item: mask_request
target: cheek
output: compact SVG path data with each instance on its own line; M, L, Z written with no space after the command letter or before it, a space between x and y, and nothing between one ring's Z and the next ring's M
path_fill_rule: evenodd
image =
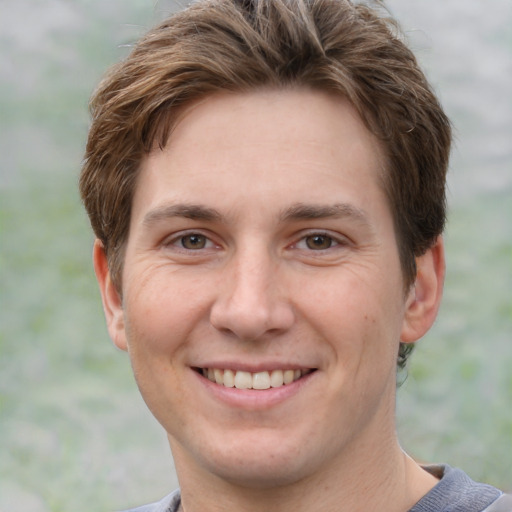
M175 350L188 338L192 329L199 323L204 307L201 302L199 293L194 293L197 289L198 284L190 280L171 279L164 273L156 273L150 279L134 281L125 295L124 308L126 330L129 350L133 356L144 357L156 356L162 354L169 356L173 355Z
M314 286L309 286L309 293L302 296L306 298L300 307L307 320L330 346L338 363L357 367L364 358L372 360L386 358L391 361L395 359L394 351L398 346L403 317L403 300L400 287L394 284L394 280L381 279L378 273L359 272L352 269L320 283L316 281Z
M125 324L129 355L135 379L145 401L152 411L157 412L162 401L179 401L180 393L173 393L173 396L166 396L170 387L174 388L179 385L180 381L178 377L179 369L183 362L183 348L187 339L189 322L184 310L179 306L187 302L175 295L165 293L158 287L152 287L149 280L146 285L126 297L125 308Z

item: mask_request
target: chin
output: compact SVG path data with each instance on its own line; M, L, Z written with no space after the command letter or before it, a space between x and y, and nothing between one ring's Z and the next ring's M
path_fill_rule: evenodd
M270 435L266 433L254 433L249 436L241 436L237 439L233 437L223 445L217 447L211 446L201 452L202 467L219 478L234 485L246 488L259 489L268 489L290 485L306 478L317 470L325 459L318 450L309 451L303 442L299 443L295 442L289 437Z
M259 460L247 460L242 464L229 464L216 465L214 469L216 475L225 481L237 486L252 489L262 489L282 488L300 481L307 477L311 471L311 467L302 469L300 464L291 465L285 461L274 459L269 455L270 460L263 461Z

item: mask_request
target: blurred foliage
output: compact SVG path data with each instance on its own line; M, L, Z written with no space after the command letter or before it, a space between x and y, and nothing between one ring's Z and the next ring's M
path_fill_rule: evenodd
M126 354L116 351L108 339L90 260L93 239L79 200L76 184L87 130L87 102L91 91L108 65L127 54L126 45L138 38L154 21L172 8L171 2L125 1L34 1L2 3L0 19L0 156L1 160L0 195L0 301L0 443L0 511L112 510L155 499L177 486L163 432L147 411L133 383ZM437 325L419 344L398 399L399 430L405 448L421 460L442 461L463 467L472 477L511 489L512 479L512 193L509 144L504 157L487 159L485 145L478 157L486 166L486 171L475 170L476 162L466 162L461 152L456 153L452 189L463 191L454 197L447 233L448 271L444 303ZM479 137L480 114L448 91L446 105L457 126L463 125L457 137ZM431 77L447 91L457 79L422 52ZM493 32L493 43L510 50L511 31ZM507 113L505 137L512 141L511 112ZM397 15L405 3L393 0ZM468 180L476 185L468 192L464 185ZM498 180L499 186L479 186Z

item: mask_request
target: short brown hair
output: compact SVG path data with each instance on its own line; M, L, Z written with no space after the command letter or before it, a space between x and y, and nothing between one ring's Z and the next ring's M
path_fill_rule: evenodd
M376 9L346 0L201 0L156 26L138 42L126 60L113 67L100 84L91 101L92 120L80 182L80 191L94 231L104 245L114 283L121 291L121 274L133 195L141 161L156 145L165 146L179 107L217 91L245 92L263 87L280 88L301 86L336 93L348 98L370 130L381 142L388 158L384 187L392 210L405 284L409 286L415 279L415 257L423 254L443 231L445 220L445 181L451 141L450 124L413 54L402 41L396 23ZM401 345L399 365L405 364L407 348Z

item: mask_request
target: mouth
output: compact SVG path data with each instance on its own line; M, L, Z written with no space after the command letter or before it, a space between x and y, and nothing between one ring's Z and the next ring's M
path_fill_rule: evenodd
M245 371L227 369L211 368L195 368L196 371L212 382L224 387L242 389L265 390L285 386L297 381L307 375L315 371L315 369L294 369L263 371L253 373Z

